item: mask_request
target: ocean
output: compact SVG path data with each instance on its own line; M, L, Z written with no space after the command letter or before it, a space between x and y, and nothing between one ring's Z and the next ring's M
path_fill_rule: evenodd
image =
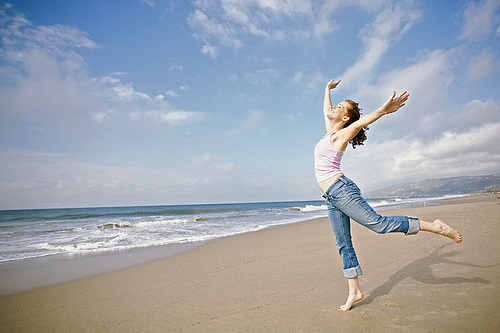
M222 237L249 232L280 225L299 222L327 216L327 209L324 201L294 201L288 202L237 203L225 204L177 205L130 207L80 208L20 210L0 210L0 263L58 255L72 256L77 255L82 256L169 245L202 242ZM419 199L378 199L368 200L372 207L376 208L406 205L416 205L436 198Z
M0 296L65 282L137 265L183 252L214 239L327 216L326 202L322 201L302 201L189 205L176 205L154 206L12 210L0 210ZM436 204L432 202L439 198L422 198L418 199L370 199L366 201L379 210L394 208L413 207Z

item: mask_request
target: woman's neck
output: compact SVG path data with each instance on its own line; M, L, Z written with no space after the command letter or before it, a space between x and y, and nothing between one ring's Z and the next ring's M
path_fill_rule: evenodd
M337 132L344 128L345 123L343 122L339 123L335 123L331 122L328 126L327 129L327 133L330 133Z

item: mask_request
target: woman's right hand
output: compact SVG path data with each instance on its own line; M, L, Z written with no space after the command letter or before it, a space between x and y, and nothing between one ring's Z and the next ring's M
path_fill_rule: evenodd
M336 88L341 81L342 80L338 80L336 83L335 80L336 79L333 79L328 83L326 88L329 90Z

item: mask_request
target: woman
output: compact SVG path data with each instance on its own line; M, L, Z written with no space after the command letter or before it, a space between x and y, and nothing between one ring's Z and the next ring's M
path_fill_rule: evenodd
M365 130L372 123L387 114L393 113L404 106L409 97L407 91L396 97L396 92L388 99L382 107L367 115L360 117L360 110L357 103L349 100L344 101L335 106L331 105L330 90L336 88L340 81L331 80L327 85L325 91L323 111L327 133L318 143L315 148L315 172L318 183L328 204L328 214L335 237L336 244L343 262L343 269L344 275L348 280L349 293L346 303L338 308L342 311L347 311L352 307L353 303L362 299L363 295L359 286L358 276L362 274L352 243L350 229L350 218L377 233L401 232L407 235L417 234L420 230L436 233L454 239L458 244L463 240L459 232L439 219L432 222L422 221L415 217L401 216L381 216L372 209L361 196L359 188L341 172L340 167L341 158L348 144L351 143L354 149L357 145L362 145L366 139Z

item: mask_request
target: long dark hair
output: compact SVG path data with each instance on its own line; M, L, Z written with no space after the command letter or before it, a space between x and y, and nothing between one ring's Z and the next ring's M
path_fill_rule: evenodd
M350 106L350 108L348 108L347 115L349 116L349 120L344 126L344 128L347 127L356 121L360 119L361 113L361 109L357 103L351 100L346 100L346 101ZM367 139L366 134L367 129L368 131L368 127L363 127L357 134L353 139L349 141L350 142L354 150L358 145L363 145L363 142Z

